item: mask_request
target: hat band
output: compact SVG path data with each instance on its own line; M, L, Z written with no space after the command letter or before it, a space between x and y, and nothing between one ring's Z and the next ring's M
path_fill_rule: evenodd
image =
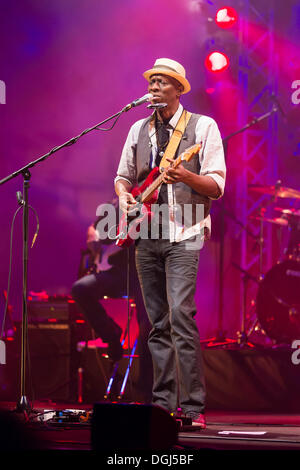
M171 67L163 65L154 65L152 69L162 69L168 71L172 71L178 74L179 75L181 75L178 71Z

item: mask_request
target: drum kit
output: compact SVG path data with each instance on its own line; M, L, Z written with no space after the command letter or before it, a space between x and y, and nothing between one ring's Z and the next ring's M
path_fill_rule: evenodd
M261 210L259 215L250 218L260 221L261 226L260 241L262 246L263 240L263 226L266 224L273 224L279 227L286 227L289 234L282 259L276 263L272 268L263 275L262 272L263 267L261 262L256 301L256 318L254 326L259 324L261 329L272 341L276 345L286 344L290 345L293 340L300 339L300 209L291 208L273 207L277 216L273 218L265 217L265 211ZM300 191L290 188L282 187L280 181L274 186L252 185L248 186L251 191L259 195L270 195L272 204L279 198L300 200Z

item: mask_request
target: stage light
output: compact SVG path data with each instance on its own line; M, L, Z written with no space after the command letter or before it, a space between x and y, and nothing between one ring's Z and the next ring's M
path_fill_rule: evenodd
M226 29L230 28L237 22L238 18L237 12L234 8L226 6L218 10L216 14L215 21L218 26L224 29Z
M205 60L205 65L208 70L214 73L222 72L223 71L227 69L229 65L229 58L225 54L218 51L214 51L207 55L207 56Z

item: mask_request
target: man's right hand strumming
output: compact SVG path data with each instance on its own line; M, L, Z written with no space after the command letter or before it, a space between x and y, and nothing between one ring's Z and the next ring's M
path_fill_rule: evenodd
M135 207L137 203L133 196L130 192L131 186L127 181L123 180L118 180L115 185L115 190L117 194L119 197L119 206L122 211L127 214L130 211Z
M128 214L136 205L137 203L131 193L126 192L122 192L119 196L119 206L123 212Z

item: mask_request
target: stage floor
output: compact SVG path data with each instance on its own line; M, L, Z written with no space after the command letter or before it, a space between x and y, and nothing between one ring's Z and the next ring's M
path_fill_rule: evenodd
M206 414L207 426L205 430L191 430L180 429L178 435L178 441L174 451L216 450L300 450L300 414L283 414L228 411L219 411L208 410ZM79 405L48 402L36 402L33 406L35 413L30 415L27 423L24 414L14 412L16 403L0 402L0 409L5 411L9 410L13 416L17 416L17 420L24 423L24 427L37 442L42 450L53 451L65 451L88 452L92 450L90 439L91 426L89 422L65 422L50 424L46 420L38 422L36 416L47 416L51 411L56 412L60 410L70 410L75 414L81 411L87 413L93 409L93 405Z

